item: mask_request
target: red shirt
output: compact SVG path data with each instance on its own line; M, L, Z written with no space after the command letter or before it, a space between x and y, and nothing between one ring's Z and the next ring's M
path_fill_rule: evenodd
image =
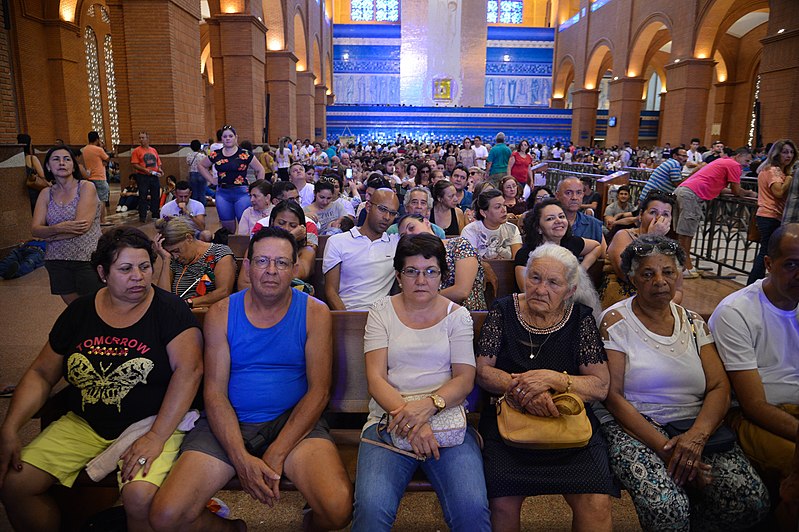
M511 175L515 178L518 183L523 185L527 183L528 171L532 163L532 156L518 151L514 151L511 156L514 161L513 167L511 169Z
M146 175L150 172L155 171L159 171L161 167L161 163L160 158L155 148L151 147L145 148L138 146L133 151L131 155L131 164L137 164L146 168L148 172L143 172L137 169L135 173Z

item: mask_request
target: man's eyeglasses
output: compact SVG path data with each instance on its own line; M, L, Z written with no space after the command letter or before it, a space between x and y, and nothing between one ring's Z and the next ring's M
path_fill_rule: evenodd
M412 267L407 267L401 270L401 274L406 277L417 278L421 275L428 279L435 278L441 275L441 271L437 268L431 267L422 270Z
M552 197L552 196L548 194L545 194L541 195L537 195L535 199L536 202L539 202Z
M251 267L257 270L264 270L269 268L270 264L274 263L275 267L278 271L285 271L292 267L293 263L289 259L281 257L272 259L271 257L258 256L250 259L250 263Z
M422 169L421 172L424 173L429 173L430 171L430 169Z
M679 249L679 245L676 241L670 240L666 240L656 244L644 243L639 243L637 242L632 244L632 249L636 256L640 257L649 256L656 250L665 255L675 255Z
M392 210L382 205L376 205L370 202L381 214L387 214L393 217L397 217L398 211L394 210Z

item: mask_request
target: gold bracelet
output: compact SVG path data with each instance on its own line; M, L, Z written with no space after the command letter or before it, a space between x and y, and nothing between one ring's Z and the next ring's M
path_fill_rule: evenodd
M564 375L566 375L567 379L567 385L566 389L564 393L570 393L573 382L572 377L565 371L564 370Z

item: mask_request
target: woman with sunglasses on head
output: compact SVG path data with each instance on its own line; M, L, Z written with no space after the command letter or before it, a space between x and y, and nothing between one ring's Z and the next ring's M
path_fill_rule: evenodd
M515 277L519 290L524 290L526 275L526 266L530 253L544 243L552 243L566 248L578 259L582 258L581 267L587 271L596 261L600 257L601 247L596 240L579 237L573 235L563 208L559 201L552 199L548 199L541 202L531 211L527 213L524 219L524 243L514 259L515 267Z
M730 404L730 385L709 329L701 317L674 303L675 292L686 255L677 242L659 235L644 235L629 244L621 254L621 269L636 289L637 294L608 308L599 320L600 332L608 358L610 383L604 411L597 409L603 432L608 441L612 469L632 497L642 528L648 530L739 530L753 528L769 511L768 491L735 441L735 434L721 426Z
M250 204L248 189L247 173L250 166L254 166L256 180L263 180L265 172L263 166L253 154L239 147L235 129L231 126L222 126L222 148L211 152L208 158L201 161L198 168L203 177L212 185L218 185L216 195L216 206L220 221L223 227L231 233L235 232L236 224ZM209 169L213 166L216 170L216 179Z
M475 373L472 319L467 309L456 304L440 294L440 285L447 272L446 251L440 239L430 234L408 234L399 239L394 259L394 267L401 293L377 300L371 307L367 321L364 342L367 381L370 394L369 416L363 430L358 455L353 524L353 532L391 531L401 498L414 472L421 467L433 485L440 500L446 523L452 531L487 531L491 530L483 469L477 437L473 430L466 428L462 441L438 441L431 426L431 418L437 413L460 406L474 387ZM410 452L395 445L399 440L409 443Z
M604 272L604 279L599 291L603 308L607 308L619 301L628 297L635 295L635 288L621 268L621 255L628 245L640 237L647 234L661 236L665 236L671 228L672 214L676 201L674 196L654 189L646 198L639 208L639 227L631 229L622 230L616 233L607 249L607 259ZM683 297L683 280L681 274L676 281L674 298L674 302L679 305Z

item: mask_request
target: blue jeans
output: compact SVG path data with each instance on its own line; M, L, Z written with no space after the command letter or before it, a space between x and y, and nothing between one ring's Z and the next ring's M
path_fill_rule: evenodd
M753 267L747 281L747 286L760 279L764 278L766 274L764 259L768 251L769 240L774 231L782 224L780 219L757 216L755 220L761 237L760 246L758 253L754 261Z
M359 447L352 532L375 531L390 531L396 518L397 509L406 488L417 468L421 467L436 491L447 524L451 531L490 531L491 527L481 451L471 428L460 446L440 449L440 460L432 458L422 462L380 447L362 442ZM363 438L379 441L376 423L364 432Z
M248 186L220 187L217 188L216 198L216 206L219 219L221 222L234 220L238 222L246 209L251 205L248 193Z
M191 198L201 203L206 207L206 196L205 192L207 184L205 178L198 172L190 172L189 177L189 182L191 190Z

